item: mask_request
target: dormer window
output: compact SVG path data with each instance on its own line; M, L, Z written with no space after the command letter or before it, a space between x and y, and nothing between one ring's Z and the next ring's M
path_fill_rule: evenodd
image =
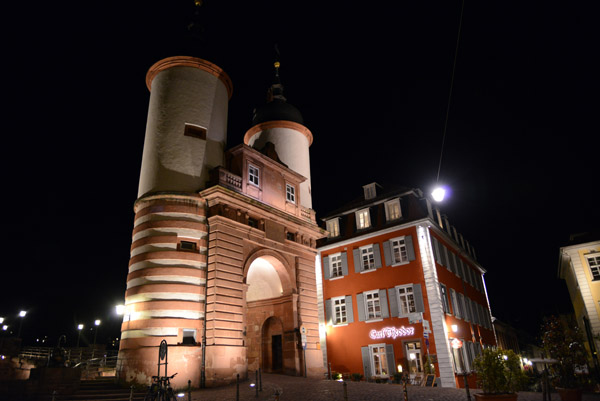
M259 187L259 169L253 165L249 164L248 167L248 182L253 185Z
M395 199L385 202L385 206L386 218L387 221L391 221L399 219L401 217L401 213L399 199Z
M372 199L376 197L377 196L377 192L376 187L379 185L376 183L372 183L367 185L363 186L364 194L365 199Z
M286 199L287 201L292 203L296 203L295 192L295 187L292 185L286 183Z
M333 218L335 219L327 220L326 223L326 228L329 233L329 237L336 237L340 235L339 222L339 218Z
M363 209L356 212L356 223L357 229L365 229L371 227L370 217L368 208L364 209Z

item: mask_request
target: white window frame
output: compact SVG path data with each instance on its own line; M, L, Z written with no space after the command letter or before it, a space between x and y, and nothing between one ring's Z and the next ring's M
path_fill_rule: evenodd
M335 254L329 255L330 280L331 279L343 278L342 261L342 257L341 252ZM335 276L334 272L336 272Z
M413 284L407 285L400 285L395 287L395 294L397 298L398 310L400 316L403 317L407 316L411 313L415 313L417 309L415 300L414 295ZM400 290L405 290L403 295L400 294ZM412 307L410 306L412 301Z
M346 296L337 297L331 298L332 320L332 326L340 326L347 325L348 321L346 305ZM338 305L335 305L337 301Z
M367 291L363 292L364 299L365 317L365 321L376 320L381 320L383 316L382 311L381 305L381 301L379 297L379 289L375 290ZM369 308L369 304L373 304L373 317L370 317ZM368 298L371 297L371 299Z
M358 230L370 228L371 226L369 208L364 208L366 209L362 209L355 212L356 221L356 225Z
M369 353L371 365L371 371L374 377L389 377L390 367L386 365L388 365L386 349L386 343L381 343L379 344L369 344ZM380 366L385 366L386 369L380 369L381 373L376 375L375 362L375 356L379 356ZM384 350L382 351L374 351L375 347L379 350Z
M287 183L286 184L286 201L296 204L296 195L295 186L291 184Z
M339 218L332 218L334 219L327 220L326 223L326 227L330 237L337 237L340 235L339 222Z
M260 187L260 169L257 167L249 163L248 166L248 183L254 186L259 187Z
M365 246L359 248L360 261L362 269L361 268L361 273L374 271L376 270L375 263L374 244L369 245ZM364 259L366 254L367 260Z
M594 253L590 254L584 255L588 264L589 269L591 276L591 280L594 281L600 281L600 253ZM596 274L594 274L594 271L596 271Z
M409 264L408 249L406 243L406 236L401 237L397 237L389 240L391 257L392 259L392 266L395 266L403 264ZM400 259L396 259L396 254L395 250L397 246L400 257ZM395 242L398 242L398 245L394 245ZM402 244L399 243L401 241L404 243Z
M386 221L392 221L400 219L402 216L400 205L399 198L397 198L385 202ZM392 215L392 212L396 212L397 215ZM396 209L397 207L397 210L393 210Z

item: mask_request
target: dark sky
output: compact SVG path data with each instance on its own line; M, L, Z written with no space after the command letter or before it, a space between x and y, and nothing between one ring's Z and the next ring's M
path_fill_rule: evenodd
M315 138L311 150L313 206L320 216L362 193L362 185L375 181L429 189L437 175L461 6L461 1L399 2L205 1L203 6L204 42L192 43L183 39L194 10L192 0L146 2L23 2L2 6L2 159L2 241L3 247L0 312L16 331L18 309L28 309L22 335L30 339L48 335L52 343L63 332L74 343L77 323L90 324L96 317L105 320L98 338L119 335L119 319L113 315L113 306L123 301L149 94L144 82L147 69L161 58L183 54L203 57L220 65L233 80L234 90L229 109L228 146L238 145L251 124L252 109L262 103L273 75L274 43L281 53L281 75L288 101L298 107ZM451 198L441 207L459 231L473 244L484 268L493 315L535 333L539 315L571 309L565 287L557 278L558 250L571 234L599 227L598 176L599 135L596 114L598 79L592 63L597 47L591 10L566 2L545 2L536 6L519 3L466 1L440 178L452 188Z

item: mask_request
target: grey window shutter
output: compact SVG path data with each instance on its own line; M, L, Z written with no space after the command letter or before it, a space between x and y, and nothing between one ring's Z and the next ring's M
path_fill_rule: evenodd
M379 296L380 306L382 314L382 318L388 318L389 316L389 311L387 301L386 291L387 290L383 289L379 291Z
M447 251L446 246L440 243L440 248L441 264L445 267L449 266L448 265L447 256Z
M416 259L412 236L411 235L407 235L406 237L405 235L405 243L407 251L408 261L412 261Z
M342 274L343 276L347 276L348 274L348 268L347 253L342 251L341 256L342 270Z
M439 242L436 237L432 237L434 236L431 237L433 246L434 254L434 258L437 263L441 264L439 246Z
M391 287L388 291L389 297L388 296L390 307L390 316L393 317L398 317L399 315L399 311L396 293L396 289Z
M372 246L374 258L375 268L380 268L382 267L381 254L380 250L379 243L374 243Z
M361 293L356 295L357 301L357 305L358 315L359 321L365 321L365 312L364 299L364 295Z
M384 254L384 264L387 265L391 265L395 262L392 260L391 251L391 242L386 240L383 244Z
M456 272L456 257L454 253L455 252L448 251L449 255L449 268L452 273Z
M416 312L424 312L424 305L421 286L420 284L413 284L413 294L415 302Z
M353 250L353 255L355 272L358 273L359 273L363 270L362 267L362 261L360 257L360 248L359 250L358 248Z
M333 324L332 307L332 303L331 299L327 299L325 302L326 314L326 323L327 325L331 325Z
M389 372L387 372L391 377L395 372L396 374L396 366L394 352L393 345L391 344L386 344L386 356L388 367Z
M365 379L370 379L372 375L371 370L370 351L368 346L364 346L366 347L361 347L361 350L363 365Z
M354 322L353 311L352 300L352 296L346 296L345 299L345 303L347 319L347 323L352 323Z
M330 273L329 256L327 256L323 258L323 269L324 277L326 280L330 278Z

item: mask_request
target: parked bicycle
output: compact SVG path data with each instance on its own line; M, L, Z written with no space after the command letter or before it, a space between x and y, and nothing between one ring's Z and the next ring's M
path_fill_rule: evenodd
M172 388L170 384L170 380L175 377L176 373L171 376L152 376L152 384L148 387L148 391L143 401L177 401L177 399Z

